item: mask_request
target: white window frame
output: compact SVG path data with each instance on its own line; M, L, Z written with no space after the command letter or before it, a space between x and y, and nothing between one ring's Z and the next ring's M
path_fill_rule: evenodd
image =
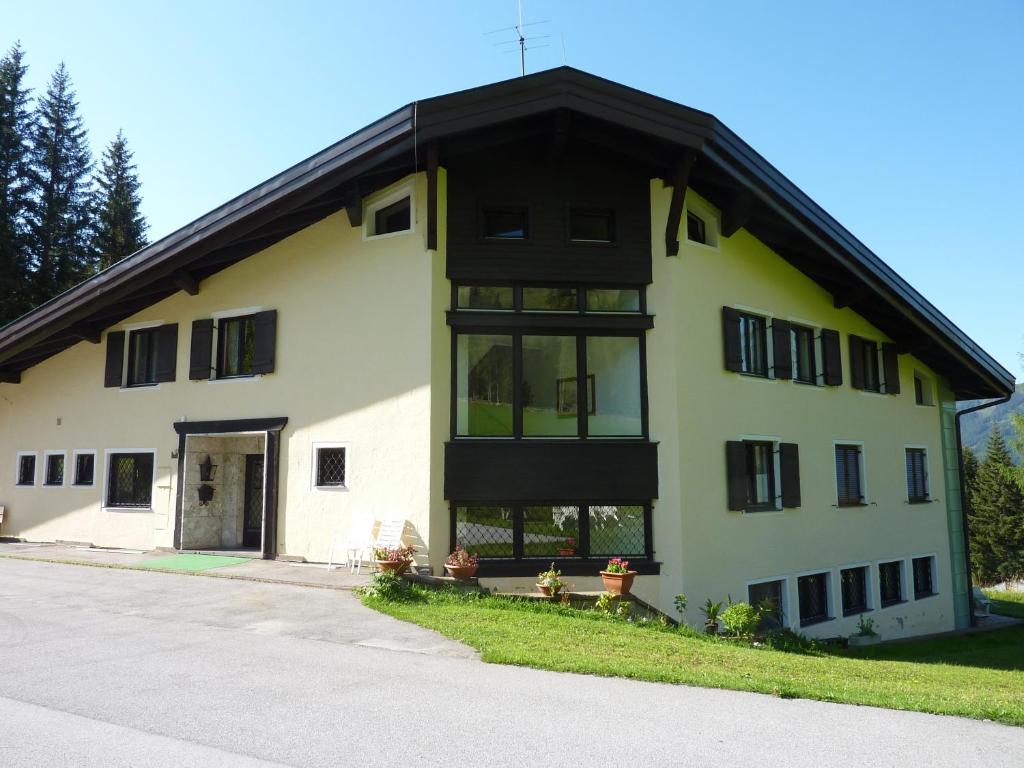
M934 408L937 400L936 396L934 383L931 377L915 368L913 371L913 379L922 381L922 393L924 402L920 403L916 403L916 391L915 394L915 406L922 408Z
M351 480L351 465L350 461L352 452L350 442L344 441L313 441L312 446L312 455L310 481L311 490L319 492L350 492ZM319 449L329 449L340 448L345 450L345 482L341 485L331 485L323 486L317 485L317 481L319 458Z
M912 600L924 600L936 596L940 594L939 583L938 560L937 553L931 552L909 556L909 565L911 584L908 585L907 593L907 600L911 599L911 593L914 593ZM932 593L928 595L924 595L919 598L916 595L916 590L913 583L914 572L913 561L922 558L927 558L930 560L932 581Z
M763 319L765 324L765 352L766 374L762 376L758 374L744 371L738 372L742 379L775 382L779 380L775 377L774 356L774 345L772 329L772 324L775 318L775 314L765 309L739 304L735 304L731 307L741 314L751 315ZM744 341L741 332L740 343L742 348Z
M68 473L67 453L65 450L53 449L53 450L43 450L43 462L42 475L40 487L45 488L61 488L67 485ZM62 482L59 484L49 484L46 482L48 473L48 467L50 456L62 456L64 460L64 466L62 476Z
M791 324L811 330L813 334L814 359L814 383L796 381L795 375L797 368L797 349L791 332L790 338L791 354L791 361L793 376L791 383L804 387L811 387L815 389L824 389L823 350L821 336L824 326L820 323L797 317L788 316L784 319Z
M96 478L98 469L97 454L96 449L73 449L72 454L71 479L70 486L74 488L91 488L96 486ZM80 455L93 455L93 475L91 483L77 483L77 457Z
M363 241L373 241L414 234L416 230L416 206L415 185L414 181L407 181L368 197L363 204L363 218L362 237ZM376 212L405 198L409 197L410 211L410 227L405 230L380 234L373 234L373 225Z
M872 565L871 561L865 561L841 565L836 568L837 577L836 582L836 604L842 614L842 618L852 618L874 611L878 604L876 600ZM866 569L865 597L867 602L867 607L865 611L847 615L844 609L842 595L842 576L843 570L862 568Z
M884 610L888 608L893 608L908 602L911 585L908 585L907 579L908 571L906 557L891 557L876 560L873 565L876 584L877 605L880 610ZM900 578L901 596L900 601L887 606L883 605L881 594L881 579L879 569L882 564L893 563L897 561L900 565Z
M151 513L155 511L153 503L156 496L157 464L158 450L149 448L111 448L104 450L104 457L101 504L101 510L106 511L124 513ZM150 507L127 507L109 506L108 499L109 466L111 455L122 453L133 454L148 453L153 455L153 470Z
M871 504L867 480L865 442L858 440L841 440L833 440L833 449L831 457L834 485L834 497L837 502L833 506L843 510L857 508L857 506L867 507ZM859 462L860 486L862 493L862 501L860 505L839 505L838 476L836 470L835 449L840 446L857 446L859 450Z
M836 619L835 605L836 605L834 592L836 584L835 568L817 568L794 574L794 587L796 592L795 611L795 623L791 625L799 629L803 627L800 617L800 605L799 582L801 577L825 574L827 578L825 591L826 597L828 618L808 625L809 628Z
M907 503L918 504L933 502L931 482L932 474L930 462L931 458L928 446L923 444L904 444L903 451L904 487ZM924 450L925 494L925 499L921 501L911 502L906 476L906 453L908 449Z
M716 252L720 251L721 230L720 215L710 205L706 204L692 196L688 193L685 197L683 214L681 222L682 230L682 239L689 246ZM692 213L704 221L706 243L700 243L689 239L687 214Z
M777 436L761 435L739 435L736 439L743 443L750 442L771 443L772 447L773 467L773 485L775 493L774 500L774 509L767 509L751 511L743 510L742 514L756 516L775 513L783 513L781 479L781 459L780 450L781 438Z
M763 584L778 582L782 582L781 596L782 594L782 603L780 606L780 612L782 616L783 628L788 628L793 626L790 614L789 575L750 580L746 582L746 597L749 602L750 598L750 587Z
M40 468L39 455L39 451L17 451L14 480L14 487L19 488L34 488L39 486L39 474ZM31 485L20 483L21 465L21 461L23 456L33 456L35 460L33 468L33 481Z
M149 384L128 385L128 367L130 363L130 344L132 332L159 327L168 324L163 320L155 320L126 324L117 329L124 332L121 376L118 391L123 392L130 392L160 389L162 382L157 382Z

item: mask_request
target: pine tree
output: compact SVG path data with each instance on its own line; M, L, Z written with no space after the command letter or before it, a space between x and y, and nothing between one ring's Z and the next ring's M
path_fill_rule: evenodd
M30 120L29 91L23 83L27 67L23 62L24 53L17 42L0 61L0 326L5 325L31 308L31 300L28 289L29 261L28 257L27 222L29 195L28 169Z
M140 211L141 199L139 192L140 186L133 158L123 134L120 130L103 155L100 171L95 181L97 189L95 205L95 232L92 245L101 269L108 267L145 246L147 223Z
M977 457L971 448L965 446L963 449L963 482L966 495L969 503L973 505L973 500L977 491L977 477L980 464Z
M1016 579L1024 575L1024 495L1014 475L1014 468L1007 446L995 424L988 439L985 459L978 468L975 488L971 502L970 529L971 558L976 580L982 584L991 584L1000 581Z
M53 75L44 97L39 100L34 118L31 174L33 196L30 218L30 239L35 277L35 301L41 303L76 284L94 271L95 259L91 251L91 221L89 175L92 163L86 134L67 70L62 62Z

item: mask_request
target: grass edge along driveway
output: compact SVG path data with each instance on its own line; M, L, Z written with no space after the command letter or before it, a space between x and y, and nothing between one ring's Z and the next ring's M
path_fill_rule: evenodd
M465 597L449 593L414 589L412 601L390 601L363 595L363 603L388 615L426 627L477 649L485 662L526 666L545 670L630 678L638 680L757 692L773 695L992 720L1024 727L1024 627L879 646L853 651L829 647L781 651L706 636L689 629L665 628L655 623L637 624L609 618L595 612L496 597Z

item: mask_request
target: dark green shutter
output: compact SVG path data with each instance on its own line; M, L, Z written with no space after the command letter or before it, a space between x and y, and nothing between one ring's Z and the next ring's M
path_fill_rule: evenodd
M792 379L792 356L791 325L788 321L773 319L772 323L773 357L774 377L778 379Z
M865 386L864 353L863 340L859 337L851 334L849 337L849 352L851 375L851 385L853 388L863 390Z
M779 447L780 453L780 466L782 506L788 508L800 507L801 503L799 462L798 444L781 443Z
M822 328L821 335L823 379L825 384L829 386L840 386L843 382L839 331Z
M742 362L740 328L740 315L738 311L730 307L723 307L722 311L724 354L726 370L737 372L742 371Z
M253 364L253 374L265 374L272 373L275 368L275 355L277 310L271 310L258 313L254 316L254 324L255 346Z
M211 374L213 330L215 322L211 319L193 320L191 337L189 376L190 380L202 380L209 379Z
M178 328L178 324L169 324L158 327L157 332L157 349L156 382L173 382L176 377L176 369Z
M125 341L125 331L116 331L107 333L107 342L104 387L120 387L122 383Z
M889 394L899 394L901 390L900 385L900 379L897 348L895 344L889 343L882 343L882 349L883 365L885 381L885 392Z
M726 444L728 509L734 511L741 511L745 509L747 504L747 484L746 451L743 441L728 441Z

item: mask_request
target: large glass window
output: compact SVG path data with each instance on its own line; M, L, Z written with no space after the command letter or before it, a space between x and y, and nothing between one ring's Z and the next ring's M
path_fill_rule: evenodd
M605 337L591 336L586 339L586 356L588 411L588 436L642 436L640 341L638 337Z
M578 292L575 287L561 288L539 287L522 287L522 302L524 311L576 311L578 307Z
M642 556L645 552L645 507L641 505L596 505L589 507L589 554L593 556Z
M218 357L217 378L249 376L253 376L253 364L255 353L255 316L240 317L221 319L218 325Z
M157 380L157 370L158 348L159 341L158 328L147 328L129 332L129 353L127 386L139 386L155 384Z
M580 507L572 505L526 506L522 508L522 553L525 558L541 557L546 558L559 556L560 552L575 547L579 539Z
M462 309L467 309L501 311L510 311L514 309L513 288L509 286L459 286L457 290L457 308Z
M523 335L522 340L522 364L523 378L521 391L523 436L578 436L578 402L586 402L584 393L578 392L577 369L576 336L537 336Z
M508 437L513 435L513 336L507 335L462 334L457 337L456 429L460 436L495 436Z
M481 558L513 558L515 554L514 544L515 530L514 510L511 506L491 505L466 505L455 507L456 543Z
M640 291L636 289L608 289L588 288L586 292L586 311L591 312L640 312Z

